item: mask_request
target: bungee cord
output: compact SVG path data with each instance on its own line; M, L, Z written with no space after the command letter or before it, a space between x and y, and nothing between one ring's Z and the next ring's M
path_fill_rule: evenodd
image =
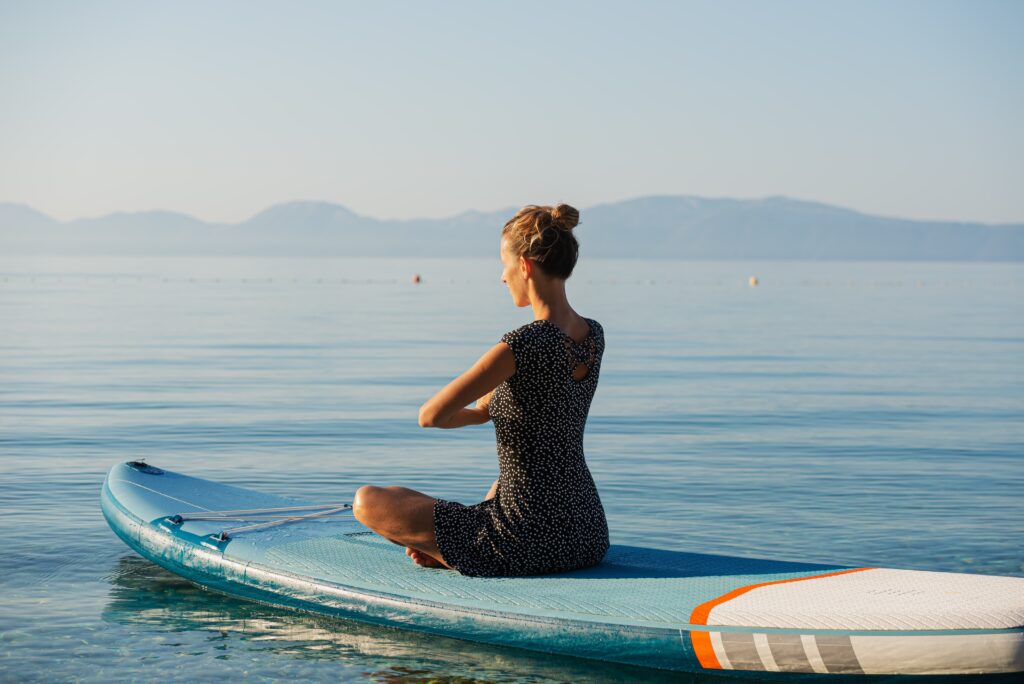
M352 510L352 503L330 504L310 505L286 507L213 511L197 511L198 515L188 514L178 514L166 517L166 521L178 527L189 521L212 521L243 522L258 521L251 524L224 529L219 534L209 535L220 541L226 541L236 534L285 524L322 518ZM307 511L301 514L291 515L303 511Z

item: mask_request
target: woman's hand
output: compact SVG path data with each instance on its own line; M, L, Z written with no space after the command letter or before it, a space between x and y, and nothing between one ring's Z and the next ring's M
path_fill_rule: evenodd
M475 409L477 409L488 413L489 405L492 397L495 390L493 389L476 401Z
M496 495L499 486L500 478L494 481L489 490L484 500L488 500L493 499Z

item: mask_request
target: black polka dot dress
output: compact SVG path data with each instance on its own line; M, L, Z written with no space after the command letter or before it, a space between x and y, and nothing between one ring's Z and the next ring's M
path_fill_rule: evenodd
M599 495L584 458L583 439L586 419L597 386L604 347L603 329L595 320L586 319L590 329L585 339L578 343L548 320L536 320L501 337L514 353L516 373L495 389L488 409L495 428L499 466L499 482L494 498L472 505L437 499L433 512L437 544L445 561L464 576L513 576L543 574L593 566L601 561L609 546L607 522Z

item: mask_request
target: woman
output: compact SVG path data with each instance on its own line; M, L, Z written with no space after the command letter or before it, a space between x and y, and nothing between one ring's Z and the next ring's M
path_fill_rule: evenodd
M407 555L420 566L451 568L470 576L507 576L541 574L593 566L601 561L608 547L608 529L600 498L584 459L583 436L587 414L596 388L604 346L603 330L596 321L579 316L566 301L565 284L577 260L578 244L572 232L580 217L577 210L562 203L556 206L526 206L504 225L501 243L502 279L517 307L533 306L535 321L507 333L467 371L455 379L422 406L418 419L422 427L454 428L494 421L500 473L483 502L470 506L429 496L407 488L363 486L355 493L354 516L373 531L406 548Z

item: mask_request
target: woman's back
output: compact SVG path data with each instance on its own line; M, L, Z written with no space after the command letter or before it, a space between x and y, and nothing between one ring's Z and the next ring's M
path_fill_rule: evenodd
M588 411L597 386L604 347L603 329L597 322L586 318L591 330L581 342L575 341L550 321L536 320L504 335L501 339L513 350L517 372L496 388L488 408L495 427L500 474L495 498L470 507L446 501L435 509L435 524L442 553L467 561L459 570L467 574L519 575L548 573L590 566L600 562L608 547L608 528L600 498L584 458L583 437ZM447 524L448 520L462 520L468 528L478 525L475 539L455 541L458 531ZM463 544L475 549L487 548L486 560L470 549L460 556Z
M536 320L506 334L500 339L512 349L516 363L516 373L496 388L490 402L489 412L495 427L499 456L515 456L520 465L525 466L536 460L547 461L557 457L565 467L574 465L577 460L583 468L583 435L590 406L597 387L604 348L603 330L596 321L585 319L591 328L582 342L577 342L548 320Z

